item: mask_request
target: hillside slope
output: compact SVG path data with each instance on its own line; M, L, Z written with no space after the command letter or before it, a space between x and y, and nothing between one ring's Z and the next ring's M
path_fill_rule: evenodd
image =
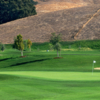
M36 5L36 9L37 13L44 13L56 11L60 10L73 8L78 7L80 7L86 5L86 3L80 2L82 3L76 2L78 3L72 2L67 1L67 2L64 0L60 1L54 0L44 0L44 2L39 0L35 0L38 2L38 5Z
M38 13L40 13L43 12L41 13L46 12L44 13L55 11L66 9L68 9L78 7L91 5L100 4L100 0L34 0L39 3L38 4L37 6L36 4L36 9Z
M89 39L100 39L100 8L97 13L96 13L92 19L93 20L90 20L88 24L82 29L78 36L76 36L76 39L80 40Z
M71 40L75 40L74 37L83 25L92 17L94 13L96 13L99 8L100 10L100 5L95 5L93 6L86 6L78 8L74 8L65 10L55 11L56 12L43 13L39 15L32 16L25 18L10 22L9 22L5 24L0 25L0 41L4 43L13 43L13 40L16 35L17 37L17 34L22 34L22 35L24 39L28 39L28 38L34 42L44 42L49 41L50 37L52 32L61 33L62 33L63 41ZM100 24L100 14L98 11L98 15L97 15L86 25L88 26L84 28L77 37L76 39L100 39L99 34L100 36L100 28L99 30Z

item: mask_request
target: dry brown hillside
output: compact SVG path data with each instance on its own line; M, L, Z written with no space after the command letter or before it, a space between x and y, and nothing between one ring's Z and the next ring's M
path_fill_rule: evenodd
M52 4L52 2L54 2L58 3L62 2L61 4L63 4L63 1L69 4L70 3L78 5L82 5L81 7L77 7L68 9L58 9L57 11L53 10L46 8L50 11L47 13L40 13L34 16L32 16L20 19L3 24L0 25L0 41L4 43L13 43L14 37L15 37L19 34L22 34L24 40L25 39L29 39L33 41L31 42L45 42L49 41L50 37L52 32L61 33L62 33L62 37L63 41L71 40L88 39L100 39L100 10L99 12L100 7L99 2L100 4L100 0L98 0L98 2L95 0L89 0L89 2L84 2L88 0L78 0L77 1L81 1L77 3L76 1L77 0L57 0L38 0L40 1L38 5L37 6L41 4ZM83 1L84 5L83 7L82 3ZM86 3L87 5L87 6L85 5Z
M36 9L38 13L45 12L45 13L55 11L66 9L74 8L75 7L79 7L87 5L87 3L79 0L72 0L74 1L68 0L34 0L36 1L40 4L36 5Z

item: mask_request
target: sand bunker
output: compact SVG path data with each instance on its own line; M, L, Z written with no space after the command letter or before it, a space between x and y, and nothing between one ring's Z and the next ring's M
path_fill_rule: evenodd
M100 67L96 68L93 69L95 70L100 70Z

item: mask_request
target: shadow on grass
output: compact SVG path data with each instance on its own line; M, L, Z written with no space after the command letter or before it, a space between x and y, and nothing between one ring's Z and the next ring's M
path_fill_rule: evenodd
M16 58L12 57L8 58L0 59L0 61L3 61L11 59L19 58L19 55L18 57L14 57Z
M40 62L51 59L52 58L48 58L46 59L35 60L33 61L24 62L13 64L10 66L9 67L17 66L30 63L36 62ZM5 68L7 68L6 66Z
M0 59L0 61L4 61L10 59L12 59L12 57L10 58Z
M21 77L10 75L0 74L0 81L3 80L11 80L20 78Z
M61 87L71 87L72 88L72 87L100 87L100 81L96 80L95 81L73 81L73 80L71 81L66 80L65 82L64 80L61 81L61 80L60 81L58 80L41 79L41 78L30 78L31 79L34 80L34 83L31 82L30 83L27 83L27 85L32 85L35 84L35 85L40 86L40 85L43 85L46 84L46 86L51 85L52 86L55 85L55 88L57 86L56 84L58 84L59 86L61 86ZM35 82L37 82L35 83ZM50 89L51 90L51 88Z

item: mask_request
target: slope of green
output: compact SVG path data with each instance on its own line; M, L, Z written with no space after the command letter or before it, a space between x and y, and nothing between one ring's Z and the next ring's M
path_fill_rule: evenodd
M57 81L47 80L41 79L31 78L15 77L15 79L13 75L13 77L8 75L0 75L0 99L3 100L62 100L60 99L67 100L65 99L72 100L90 100L99 100L100 98L100 81L74 81ZM3 81L1 78L2 76L5 78ZM9 77L11 77L11 79L7 79Z
M14 75L17 76L29 77L32 78L32 77L40 79L52 80L59 81L99 81L100 79L100 73L94 72L92 74L92 70L91 72L62 72L58 71L60 72L51 71L47 72L49 71L7 71L3 72L0 72L0 74Z

